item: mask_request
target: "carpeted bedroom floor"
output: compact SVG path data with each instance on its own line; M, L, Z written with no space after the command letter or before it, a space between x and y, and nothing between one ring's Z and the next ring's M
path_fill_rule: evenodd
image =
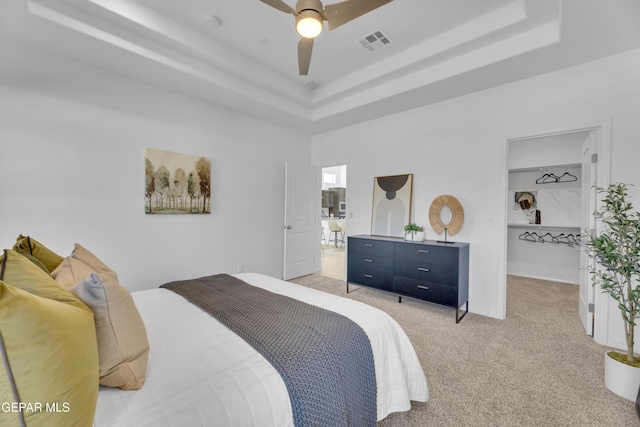
M364 288L347 294L345 281L315 274L291 280L296 283L363 302L381 309L391 315L403 328L413 344L425 372L430 391L430 400L425 403L413 403L411 411L392 414L379 423L380 427L405 426L640 426L633 403L617 396L605 388L603 380L603 359L606 348L595 343L593 339L585 334L577 314L578 288L573 285L509 276L507 292L507 319L503 321L469 313L459 324L455 323L454 310L408 299L399 304L396 296Z

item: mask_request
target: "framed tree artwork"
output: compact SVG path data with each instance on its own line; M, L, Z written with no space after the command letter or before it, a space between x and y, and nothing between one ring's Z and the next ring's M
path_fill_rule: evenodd
M383 176L374 178L373 199L371 231L372 235L380 236L397 237L402 238L404 235L404 226L410 223L411 218L413 173L403 175Z
M145 214L209 214L211 210L211 160L203 157L149 148L145 148Z

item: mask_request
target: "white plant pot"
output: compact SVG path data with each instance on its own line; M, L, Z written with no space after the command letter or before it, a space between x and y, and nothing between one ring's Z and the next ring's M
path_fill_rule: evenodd
M605 383L606 387L614 393L635 403L640 385L640 368L633 367L617 361L609 356L607 351L605 355L604 370Z
M406 241L423 241L425 236L423 231L415 231L411 232L405 232L405 233L404 237Z

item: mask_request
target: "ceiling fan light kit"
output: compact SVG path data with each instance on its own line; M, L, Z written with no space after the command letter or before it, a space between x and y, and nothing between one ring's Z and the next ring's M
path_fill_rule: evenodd
M290 6L282 0L259 0L262 2L278 10L296 16L296 30L302 38L298 44L299 75L307 75L310 63L313 46L313 39L321 33L324 21L328 21L328 27L330 31L393 0L348 0L325 6L318 0L298 0L295 9Z
M317 11L313 10L302 10L296 18L296 29L299 35L305 38L314 38L318 36L321 32L323 28L323 20L321 15Z

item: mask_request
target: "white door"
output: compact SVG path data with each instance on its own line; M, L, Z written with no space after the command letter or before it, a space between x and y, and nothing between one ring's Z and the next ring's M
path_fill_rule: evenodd
M312 166L287 162L285 162L285 206L284 229L284 281L313 273L315 266L315 251L318 228L314 211L316 198L315 185L316 170Z
M582 145L582 190L581 194L582 204L582 208L581 229L583 233L587 233L595 227L595 219L593 214L596 204L597 164L592 157L595 151L594 135L593 131ZM591 258L581 249L580 256L579 314L584 327L587 334L593 336L594 312L595 290L592 284L592 279L590 273L593 262Z

